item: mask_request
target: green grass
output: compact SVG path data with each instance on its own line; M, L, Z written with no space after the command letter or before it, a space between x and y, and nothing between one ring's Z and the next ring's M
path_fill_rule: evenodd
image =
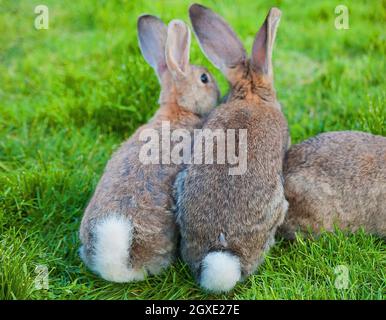
M152 70L141 57L136 38L136 17L145 12L158 15L167 21L177 17L188 21L187 8L191 1L67 1L34 1L0 0L0 127L0 299L136 299L151 298L166 299L213 298L198 288L185 265L179 262L160 275L139 283L119 285L100 280L84 267L77 254L79 242L77 233L82 213L113 150L141 124L147 121L156 110L159 87ZM291 129L292 142L297 142L324 131L353 129L386 135L385 104L385 22L386 14L386 1L237 1L202 1L227 19L250 50L254 36L270 7L276 4L283 12L274 54L276 87ZM349 237L337 232L312 240L299 239L290 243L281 241L270 252L256 274L237 286L233 292L220 298L247 299L386 299L386 252L384 240L360 232ZM34 6L43 2L50 8L50 25L48 30L34 30ZM334 29L334 8L339 4L347 4L350 15L350 30ZM224 93L227 87L224 78L206 60L193 39L191 61L208 66L218 80ZM35 290L36 265L46 265L49 272L49 290ZM348 267L349 284L347 289L337 289L334 285L337 276L333 269L340 264Z

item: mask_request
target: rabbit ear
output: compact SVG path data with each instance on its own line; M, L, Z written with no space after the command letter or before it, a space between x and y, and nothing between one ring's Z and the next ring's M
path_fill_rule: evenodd
M167 28L165 24L157 17L150 15L143 15L138 18L137 25L139 42L142 54L147 62L151 65L157 74L158 78L160 78L162 73L166 70L165 51L165 46L167 35Z
M209 9L198 4L194 4L190 6L189 11L190 19L195 33L202 49L210 61L226 75L229 69L234 67L242 63L246 60L246 52L240 40L228 24L218 15Z
M189 62L190 48L191 38L190 31L188 27L183 21L179 20L173 20L168 24L168 29L166 45L165 54L167 66L173 77L178 78L185 77L189 66Z
M262 26L257 34L253 45L251 61L252 68L257 72L273 77L272 56L272 52L275 39L276 33L279 23L281 16L281 11L276 8L271 8Z

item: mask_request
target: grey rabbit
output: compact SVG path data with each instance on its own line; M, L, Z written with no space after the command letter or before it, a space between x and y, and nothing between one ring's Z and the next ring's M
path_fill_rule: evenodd
M177 231L175 220L171 210L173 205L172 192L173 183L181 165L175 164L144 164L140 159L140 154L145 142L140 135L147 129L155 130L161 137L163 121L169 123L171 130L182 128L192 131L195 127L200 127L203 119L210 110L216 106L219 98L219 92L215 81L205 68L189 64L190 31L186 24L179 20L170 21L168 28L157 16L143 15L138 20L138 33L141 50L145 59L154 69L162 86L159 100L160 108L150 121L138 129L113 155L109 161L93 196L85 211L80 228L80 237L82 244L80 254L85 264L106 280L117 282L141 280L148 274L156 274L169 265L176 255ZM171 141L172 148L176 141Z
M296 232L307 234L319 235L321 231L334 231L335 226L352 233L362 227L366 232L386 237L386 137L361 132L347 131L323 133L293 146L288 150L284 167L285 187L285 195L289 203L288 214L278 233L287 238L294 238Z
M236 141L241 139L239 128L247 130L247 169L240 174L229 174L232 167L230 163L197 164L189 165L178 174L175 184L176 217L181 233L181 253L183 260L187 262L200 285L205 289L216 293L230 291L238 281L255 271L258 265L263 261L264 255L274 242L274 236L277 228L283 221L288 205L284 195L282 172L283 161L289 138L287 122L281 111L281 107L276 98L273 82L272 50L281 13L279 9L273 7L268 14L254 41L251 58L247 58L244 47L229 25L219 16L204 6L195 4L190 7L189 12L194 31L205 54L214 65L221 70L228 80L231 88L225 102L212 111L202 129L234 129L239 132Z

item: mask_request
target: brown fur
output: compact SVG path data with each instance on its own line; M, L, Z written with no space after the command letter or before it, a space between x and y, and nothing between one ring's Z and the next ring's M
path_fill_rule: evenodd
M210 114L204 128L217 129L247 129L248 145L247 157L248 161L247 171L241 175L228 175L229 164L191 165L179 174L176 182L177 220L181 230L181 251L183 259L188 263L197 278L199 278L202 259L211 251L228 251L239 257L241 264L241 272L245 276L253 272L262 260L264 254L273 243L277 225L282 224L287 205L284 195L281 175L284 155L287 147L288 135L287 124L276 99L271 72L261 72L256 69L256 61L243 58L243 48L239 47L240 54L228 53L224 50L224 58L219 51L215 53L225 61L225 67L220 67L231 83L231 89L226 102ZM214 41L205 38L211 33L210 25L214 23L214 29L229 28L222 19L208 9L198 5L193 5L191 11L192 24L204 50L214 63L221 64L221 60L208 54ZM234 43L236 47L241 46L231 33L232 40L224 39L225 35L219 37L226 43ZM267 45L272 47L274 38L273 34ZM267 20L272 18L271 13L262 28L267 28ZM237 60L237 66L227 66L227 60L231 65ZM226 31L229 35L232 31Z
M288 150L284 167L285 181L285 194L289 204L288 214L283 225L279 228L279 233L288 238L294 238L296 231L307 233L319 234L322 230L333 231L335 226L347 231L353 232L363 227L365 231L385 237L386 233L386 138L366 133L350 131L324 133L293 146Z
M87 208L82 220L80 232L81 239L89 256L92 256L93 244L92 236L94 224L104 216L117 213L132 217L135 235L131 253L131 265L135 268L146 267L146 263L154 264L153 259L163 255L174 255L176 236L176 231L173 214L169 211L172 205L171 190L175 176L179 169L179 165L143 165L139 160L139 151L144 142L138 140L141 130L148 128L156 129L161 133L161 120L171 120L171 129L181 128L192 129L199 126L201 119L190 112L186 112L175 104L163 105L151 122L139 128L136 133L117 150L107 164L105 171Z
M128 253L127 264L134 269L144 269L152 273L157 272L171 261L175 254L177 231L174 218L171 212L172 202L172 186L180 165L155 164L143 165L139 159L139 151L145 143L139 140L140 133L145 129L149 128L159 130L161 139L161 121L170 121L171 130L182 128L189 130L200 126L203 116L216 105L219 94L216 83L206 69L188 64L182 66L185 75L180 74L177 80L164 62L164 43L160 44L159 51L163 53L153 62L153 56L147 50L145 41L143 52L145 57L157 72L161 83L160 108L149 123L139 128L130 139L122 144L109 161L93 196L84 214L80 229L80 238L84 248L84 254L87 264L91 265L95 248L94 230L97 223L107 216L117 214L130 218L134 228L134 234L131 249ZM157 18L145 15L142 22L160 24L160 37L165 38L163 34L166 28ZM200 75L205 72L209 75L210 83L204 84L200 82ZM180 21L178 27L184 27ZM186 43L188 51L190 42ZM189 31L185 25L185 32ZM171 148L175 145L171 141Z

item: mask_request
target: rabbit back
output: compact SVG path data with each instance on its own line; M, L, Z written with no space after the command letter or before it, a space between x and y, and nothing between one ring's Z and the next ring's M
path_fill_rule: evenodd
M247 129L247 169L245 173L240 175L229 175L229 164L207 164L190 166L177 177L177 220L181 228L181 247L182 257L189 263L198 278L200 271L200 264L205 255L213 251L227 251L231 252L240 258L241 272L246 275L254 271L257 266L261 261L261 253L266 251L273 242L273 236L276 230L276 226L282 222L287 205L284 195L281 176L282 164L288 138L288 134L286 121L280 111L269 106L256 106L238 100L214 110L203 128L212 130L219 129ZM213 150L218 150L215 142Z
M98 239L98 235L103 236L103 232L98 232L99 224L106 224L112 231L123 236L111 243L112 248L108 248L106 243L106 250L114 251L120 242L124 241L126 245L123 249L127 251L122 263L127 266L142 279L146 273L156 274L174 259L176 249L177 235L175 220L171 210L173 205L172 190L173 183L180 166L175 164L154 164L144 165L139 158L139 152L145 142L139 140L140 131L149 128L161 132L161 123L157 121L142 127L127 141L117 150L109 161L93 196L86 209L81 223L80 238L83 245L81 254L85 261L91 268L99 273L98 268L98 244L110 242L108 235L105 239ZM112 275L105 274L104 279L121 282L116 277L116 272L111 271ZM122 276L122 281L131 281L130 276ZM109 255L102 252L99 254L106 259ZM186 123L185 129L190 129ZM173 149L174 142L170 142ZM171 130L175 129L172 125Z
M289 204L288 214L284 223L280 228L280 233L286 237L293 238L296 231L310 232L318 234L323 230L333 231L335 226L345 230L353 232L362 227L365 231L383 236L386 236L386 138L362 132L348 131L324 133L291 147L287 153L284 169L285 181L285 194Z

